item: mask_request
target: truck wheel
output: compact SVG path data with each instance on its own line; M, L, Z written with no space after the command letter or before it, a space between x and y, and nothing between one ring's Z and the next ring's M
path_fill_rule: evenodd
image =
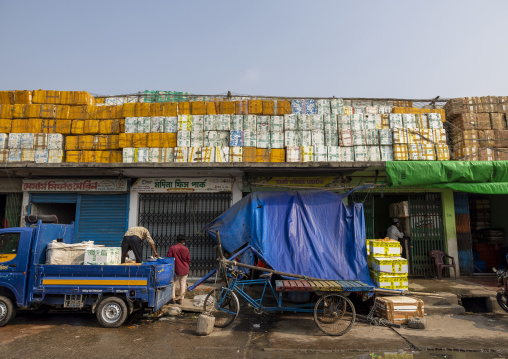
M11 319L15 317L16 313L16 309L10 298L4 296L0 296L0 327L2 327L6 325Z
M126 303L121 299L117 297L108 297L101 302L98 307L97 314L97 319L103 327L111 328L115 328L120 326L124 323L127 318L128 314L128 309Z

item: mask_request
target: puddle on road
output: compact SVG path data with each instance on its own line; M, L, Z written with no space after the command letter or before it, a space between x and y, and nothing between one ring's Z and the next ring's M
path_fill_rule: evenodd
M400 353L394 352L378 352L352 355L351 353L329 352L317 352L307 351L303 352L289 351L265 351L257 354L260 354L253 357L256 359L297 359L301 358L310 359L392 359L508 359L508 354L473 352L449 351L451 352L439 351L409 352Z

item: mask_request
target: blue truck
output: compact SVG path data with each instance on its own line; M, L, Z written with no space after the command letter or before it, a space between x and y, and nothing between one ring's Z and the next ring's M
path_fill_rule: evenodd
M73 243L74 225L48 224L39 221L35 227L27 227L0 229L0 327L5 325L15 316L18 309L39 312L55 309L87 310L95 313L100 324L105 327L119 327L133 311L142 310L154 312L158 310L172 298L174 270L174 258L168 258L151 262L145 262L140 265L46 265L46 248L49 243L56 239L64 243Z

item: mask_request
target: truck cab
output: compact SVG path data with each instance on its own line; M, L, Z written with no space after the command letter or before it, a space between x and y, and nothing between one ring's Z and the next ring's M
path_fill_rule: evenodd
M60 309L89 310L97 315L99 322L106 327L117 327L123 323L129 314L136 310L157 311L172 298L174 267L174 259L170 258L148 262L138 265L46 265L46 246L55 239L65 243L73 243L74 225L46 224L39 222L36 227L0 229L0 326L4 326L15 316L17 309L33 310L42 309Z

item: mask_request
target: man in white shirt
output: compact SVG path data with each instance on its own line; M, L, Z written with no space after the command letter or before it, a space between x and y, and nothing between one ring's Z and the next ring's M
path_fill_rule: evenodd
M387 237L394 240L398 240L403 239L404 235L400 230L401 225L400 224L400 220L397 218L393 218L392 221L392 225L388 228L387 233Z

